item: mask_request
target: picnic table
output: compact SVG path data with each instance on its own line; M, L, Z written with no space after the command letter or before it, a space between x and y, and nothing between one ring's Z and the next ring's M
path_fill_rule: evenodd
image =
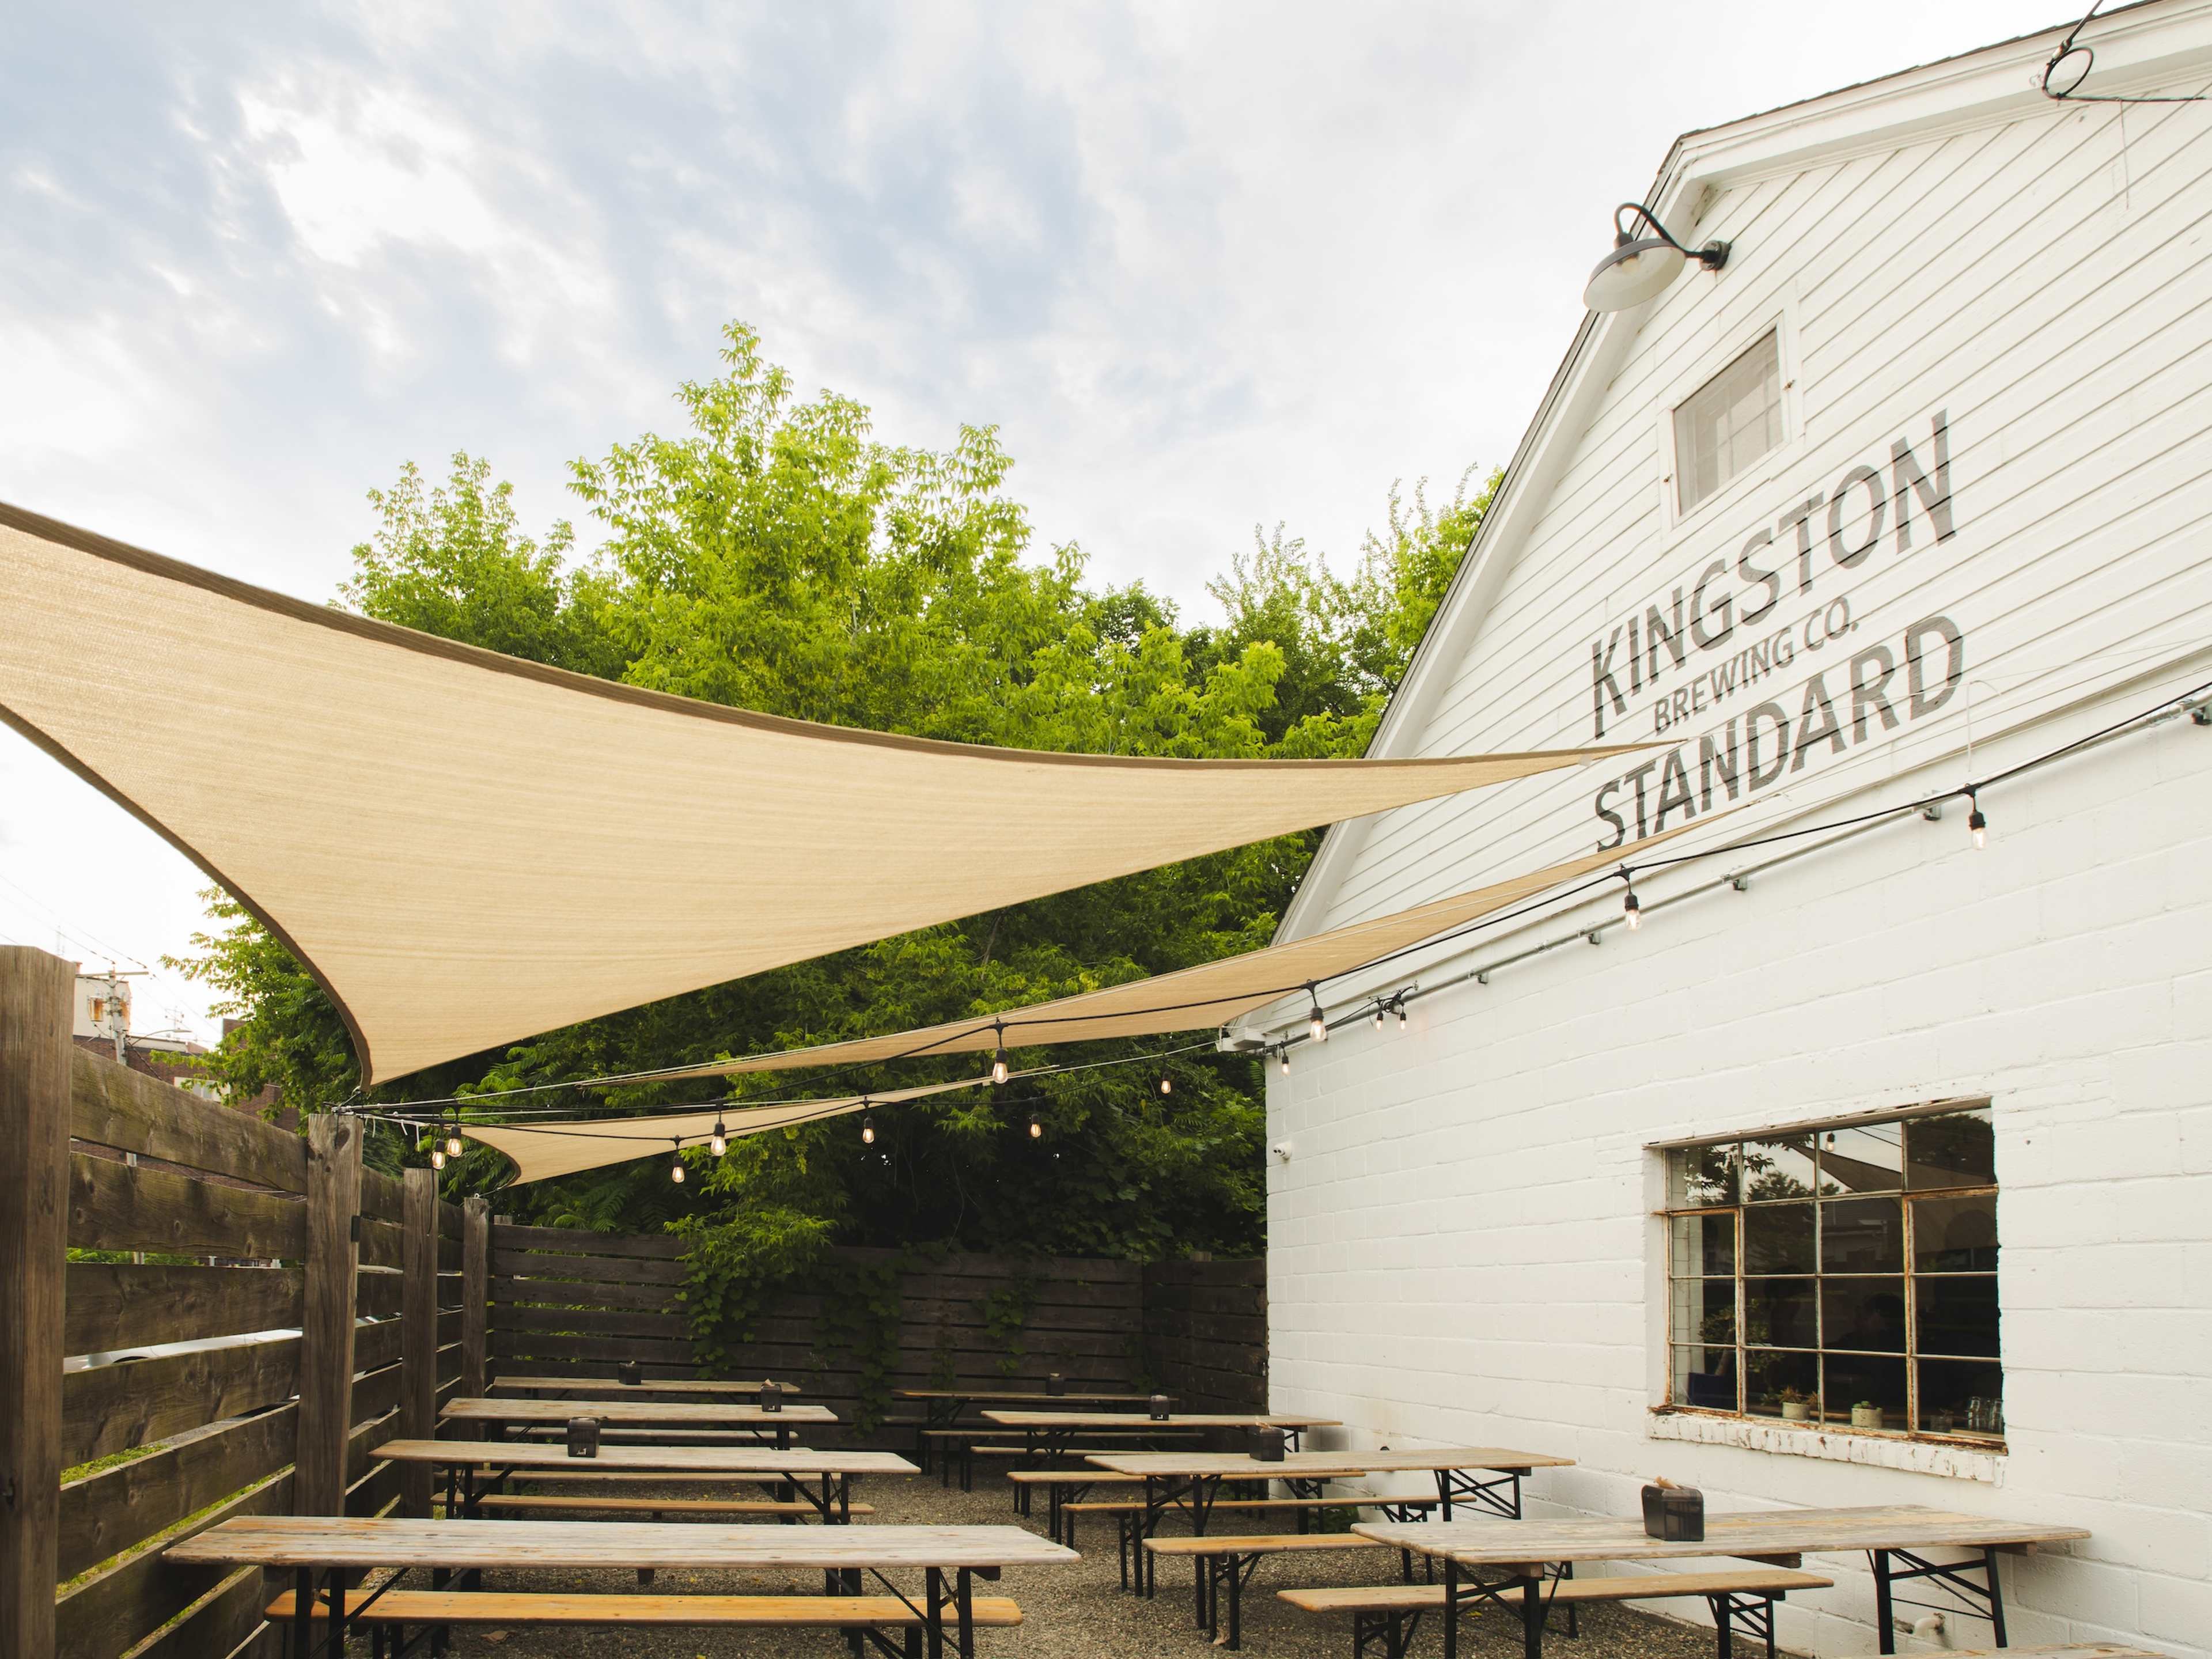
M1275 1427L1284 1430L1293 1450L1302 1432L1312 1428L1341 1426L1341 1420L1301 1416L1243 1413L1171 1413L1164 1418L1154 1418L1146 1413L1027 1410L993 1408L980 1413L985 1420L1003 1428L1024 1431L1024 1453L1057 1458L1064 1455L1085 1430L1154 1431Z
M1320 1498L1328 1481L1386 1473L1422 1472L1433 1475L1444 1522L1452 1520L1454 1503L1469 1503L1517 1521L1522 1512L1521 1480L1534 1468L1567 1467L1575 1460L1508 1449L1462 1447L1409 1451L1340 1451L1289 1453L1280 1461L1261 1461L1244 1455L1192 1452L1094 1454L1086 1461L1110 1472L1140 1476L1146 1480L1146 1535L1149 1536L1168 1509L1179 1506L1188 1512L1194 1532L1204 1533L1210 1511L1224 1482L1283 1481L1297 1498Z
M891 1397L923 1406L925 1429L950 1428L970 1405L982 1403L1002 1407L1042 1404L1064 1408L1079 1406L1148 1406L1152 1395L1136 1393L1070 1390L1057 1394L1042 1390L1003 1390L952 1389L894 1389Z
M789 1448L796 1426L833 1425L839 1419L827 1407L793 1405L770 1413L756 1405L653 1400L580 1402L570 1401L459 1397L448 1401L440 1416L447 1422L489 1424L502 1437L510 1426L563 1426L574 1416L590 1416L614 1427L746 1431L763 1437L772 1436L778 1448Z
M857 1526L793 1528L775 1525L428 1520L300 1516L248 1516L226 1520L166 1549L165 1559L181 1564L258 1566L292 1572L294 1654L307 1659L318 1606L331 1617L330 1652L343 1653L346 1628L410 1571L428 1568L435 1577L496 1569L820 1569L841 1583L857 1583L860 1573L920 1569L925 1576L920 1606L896 1590L898 1601L923 1617L931 1659L944 1654L945 1614L951 1613L961 1659L974 1655L973 1579L996 1579L1004 1566L1063 1563L1080 1559L1072 1551L1012 1526ZM363 1598L343 1595L349 1572L396 1568L395 1577ZM609 1596L611 1624L623 1602L635 1598ZM317 1576L327 1581L318 1603Z
M1374 1522L1356 1524L1352 1531L1390 1547L1441 1559L1445 1569L1443 1655L1456 1659L1458 1618L1464 1607L1484 1599L1503 1604L1517 1590L1527 1656L1540 1655L1546 1581L1551 1571L1581 1561L1664 1559L1724 1555L1796 1567L1803 1553L1868 1552L1875 1581L1880 1651L1893 1654L1893 1586L1902 1582L1932 1579L1960 1598L1972 1615L1990 1620L1999 1647L2007 1642L1997 1553L2087 1538L2083 1528L1996 1520L1912 1505L1796 1510L1707 1515L1702 1541L1671 1541L1648 1537L1639 1519L1526 1521L1510 1529L1469 1524ZM1935 1547L1978 1552L1979 1563L1936 1564L1920 1553Z
M916 1466L894 1453L714 1446L603 1446L592 1459L570 1457L562 1445L494 1441L394 1439L377 1448L374 1456L395 1462L422 1463L446 1469L447 1516L471 1519L481 1516L483 1499L499 1492L509 1478L538 1471L599 1474L649 1472L684 1477L726 1476L769 1489L780 1501L805 1500L827 1524L849 1521L851 1481L863 1474L917 1474Z
M502 1376L493 1379L487 1386L494 1389L518 1389L530 1394L574 1398L605 1395L636 1397L662 1395L756 1397L767 1381L749 1382L724 1379L647 1379L636 1383L625 1383L616 1378ZM780 1382L776 1386L787 1395L801 1392L795 1385Z

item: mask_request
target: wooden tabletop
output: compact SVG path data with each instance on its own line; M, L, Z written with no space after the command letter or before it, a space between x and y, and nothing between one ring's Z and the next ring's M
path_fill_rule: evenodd
M1716 1556L1758 1556L1935 1547L2029 1546L2087 1538L2085 1529L1969 1516L1914 1505L1832 1509L1799 1509L1707 1515L1702 1541L1668 1541L1649 1537L1639 1519L1523 1520L1508 1526L1487 1522L1359 1523L1353 1532L1393 1547L1450 1558L1468 1566Z
M1016 1526L850 1525L832 1527L605 1522L459 1521L302 1516L250 1516L224 1521L167 1548L164 1558L180 1564L228 1564L313 1569L363 1567L617 1569L795 1567L960 1568L1052 1564L1079 1560L1076 1553Z
M1282 1460L1264 1462L1243 1455L1190 1452L1110 1453L1092 1455L1085 1461L1116 1473L1159 1477L1297 1478L1306 1479L1343 1478L1377 1473L1482 1468L1505 1471L1570 1466L1575 1460L1503 1448L1447 1448L1417 1451L1329 1451L1287 1454Z
M494 1389L521 1389L577 1395L606 1394L640 1395L757 1395L763 1382L730 1380L701 1380L649 1379L633 1384L610 1378L567 1377L498 1376L488 1385ZM796 1384L777 1383L784 1395L800 1393Z
M580 1402L555 1400L520 1400L459 1397L448 1401L441 1414L445 1420L560 1425L578 1415L589 1416L608 1424L628 1425L759 1426L771 1428L782 1425L836 1423L835 1413L821 1406L792 1405L769 1413L756 1405L636 1400Z
M888 1452L717 1445L602 1445L596 1458L570 1457L561 1444L524 1442L393 1439L376 1449L372 1456L393 1462L428 1463L444 1467L474 1466L517 1469L558 1469L580 1472L643 1470L701 1474L915 1474L920 1470L904 1457Z
M891 1390L893 1397L902 1400L975 1402L994 1401L1006 1404L1057 1402L1064 1404L1147 1404L1152 1396L1145 1394L1097 1392L1070 1390L1057 1394L1042 1391L1010 1390L973 1390L922 1389L901 1389Z
M1001 1426L1018 1429L1091 1428L1196 1427L1237 1428L1268 1426L1299 1430L1341 1425L1341 1420L1292 1415L1178 1413L1158 1419L1141 1413L1084 1412L1049 1412L994 1409L982 1412L981 1417Z

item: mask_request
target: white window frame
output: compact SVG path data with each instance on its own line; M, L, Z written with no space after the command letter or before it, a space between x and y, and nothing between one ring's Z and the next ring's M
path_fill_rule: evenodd
M1747 322L1730 327L1666 386L1650 411L1656 432L1658 474L1655 485L1668 537L1695 535L1799 461L1806 445L1802 383L1794 295L1760 310ZM1780 441L1757 461L1686 513L1678 507L1674 410L1771 332L1775 336L1781 383L1783 433Z

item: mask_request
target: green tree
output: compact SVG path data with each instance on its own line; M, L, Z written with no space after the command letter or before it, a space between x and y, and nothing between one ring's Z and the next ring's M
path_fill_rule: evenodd
M1371 538L1349 580L1279 530L1215 586L1226 623L1185 630L1171 605L1139 586L1091 589L1079 546L1033 549L1026 514L1006 490L1012 464L991 428L964 428L943 453L881 444L860 404L830 393L802 402L747 329L730 328L718 376L679 388L684 426L574 464L571 483L603 535L583 564L565 523L534 541L518 528L509 489L465 453L437 489L410 467L373 500L383 520L343 592L364 614L606 678L775 714L961 741L1072 751L1177 756L1358 754L1419 630L1402 612L1435 604L1488 497L1406 511L1393 491L1387 537ZM1253 1060L1200 1051L1158 1064L1073 1073L1000 1091L962 1091L874 1114L875 1143L864 1146L849 1117L740 1141L679 1188L658 1159L522 1190L507 1205L521 1215L611 1229L682 1224L701 1261L796 1262L823 1239L1141 1256L1257 1249L1263 1202L1260 1080ZM376 1091L387 1100L501 1089L813 1042L1007 1008L1246 951L1266 942L1318 838L1301 835L1216 854L897 938L583 1024ZM233 905L192 969L251 1017L213 1063L233 1087L276 1080L294 1101L343 1097L356 1080L337 1020L308 975ZM943 1059L829 1079L798 1077L741 1086L739 1097L854 1091L969 1074L975 1061ZM665 1084L617 1091L612 1104L646 1108L703 1097ZM1089 1044L1024 1061L1091 1060L1116 1051ZM482 1181L503 1165L477 1152L459 1173Z

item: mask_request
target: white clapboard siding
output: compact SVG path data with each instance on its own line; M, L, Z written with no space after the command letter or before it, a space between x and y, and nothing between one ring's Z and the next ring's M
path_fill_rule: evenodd
M1935 549L1921 512L1912 553L1897 556L1888 526L1881 549L1847 584L1855 608L1899 620L1952 611L1967 635L1967 693L1891 740L1816 761L1729 827L1817 806L1965 746L1968 695L1981 741L2212 641L2212 563L2201 556L2212 499L2203 458L2212 430L2212 268L2202 257L2212 207L2212 122L2190 105L2130 109L2124 159L2115 110L2051 106L2018 118L1727 191L1709 204L1694 234L1730 239L1736 254L1718 282L1693 271L1656 306L1585 431L1468 651L1406 752L1443 753L1559 744L1591 737L1589 642L1635 605L1662 599L1777 515L1789 495L1826 489L1859 460L1888 470L1889 442L1901 437L1930 466L1929 418L1946 411L1957 536ZM1327 892L1302 901L1301 927L1314 929L1381 913L1585 849L1611 833L1589 811L1590 775L1579 774L1393 812L1367 832ZM1786 314L1794 328L1793 428L1783 449L1678 535L1668 524L1657 415L1671 388L1756 337L1765 319ZM1802 651L1773 693L1793 713L1816 658ZM1814 598L1846 590L1823 549L1816 549ZM1792 592L1771 617L1802 617ZM1648 720L1606 736L1650 737Z

